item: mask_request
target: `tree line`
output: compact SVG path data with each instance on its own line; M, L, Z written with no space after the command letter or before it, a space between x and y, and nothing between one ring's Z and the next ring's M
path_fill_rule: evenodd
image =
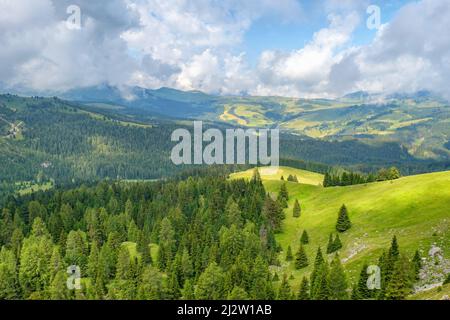
M382 181L395 180L401 177L400 171L396 167L392 167L389 169L382 168L375 174L372 173L368 174L358 173L345 171L341 173L334 174L329 172L325 173L323 184L324 187L341 186L345 186L362 184L374 182L378 181Z

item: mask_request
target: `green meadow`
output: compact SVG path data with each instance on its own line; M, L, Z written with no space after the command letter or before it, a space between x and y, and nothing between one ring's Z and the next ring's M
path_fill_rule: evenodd
M348 275L352 282L356 280L364 263L375 264L383 251L389 247L392 237L396 234L402 253L412 256L418 248L422 256L426 256L431 245L435 244L442 248L446 257L450 257L450 172L443 172L404 177L398 180L343 187L323 188L319 183L320 175L298 169L281 168L281 172L274 176L260 175L268 192L277 193L282 183L280 175L297 174L299 183L285 182L289 193L289 206L285 211L286 218L283 223L283 230L276 237L282 249L279 258L282 266L274 268L277 273L291 275L291 283L296 291L303 276L311 272L316 250L320 246L325 253L330 233L336 234L335 227L339 209L344 203L347 207L353 228L340 235L343 246L339 253ZM308 231L310 242L305 248L309 259L309 267L301 270L295 270L293 261L285 261L286 251L290 245L294 255L299 247L302 230ZM301 217L293 218L292 211L295 198L301 203ZM251 177L253 170L231 175L233 179Z

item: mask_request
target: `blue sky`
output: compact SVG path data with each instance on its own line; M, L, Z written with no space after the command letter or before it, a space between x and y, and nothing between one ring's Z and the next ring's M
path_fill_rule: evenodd
M240 48L246 52L250 61L256 62L261 52L268 49L273 50L289 51L297 49L304 46L308 42L312 40L313 35L316 31L326 27L328 23L327 16L329 13L324 8L323 1L299 1L305 15L300 18L289 22L278 17L269 16L263 17L254 22L249 30L246 32L244 42ZM390 1L382 0L372 0L370 4L379 6L381 10L381 21L383 24L388 22L394 17L398 10L406 4L414 1L408 0L394 0ZM371 42L376 34L376 30L369 30L362 20L352 36L352 44L357 45L363 45ZM359 11L363 18L365 5Z

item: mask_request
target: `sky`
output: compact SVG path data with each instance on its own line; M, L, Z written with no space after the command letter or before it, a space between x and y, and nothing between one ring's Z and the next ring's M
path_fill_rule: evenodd
M138 86L150 88L170 87L183 90L197 90L213 94L236 95L240 94L330 98L361 90L379 93L408 92L429 90L450 98L450 0L395 0L391 1L373 0L114 0L0 0L0 87L2 91L63 92L72 89L108 84L116 87Z

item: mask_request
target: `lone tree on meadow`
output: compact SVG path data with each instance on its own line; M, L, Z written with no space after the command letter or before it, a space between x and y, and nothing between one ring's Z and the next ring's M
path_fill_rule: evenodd
M336 230L341 233L346 231L350 229L352 225L348 215L348 211L345 205L342 205L339 212L338 219L336 225Z
M300 217L301 212L301 208L299 203L297 199L296 199L294 203L293 212L293 217L297 217L296 218Z

